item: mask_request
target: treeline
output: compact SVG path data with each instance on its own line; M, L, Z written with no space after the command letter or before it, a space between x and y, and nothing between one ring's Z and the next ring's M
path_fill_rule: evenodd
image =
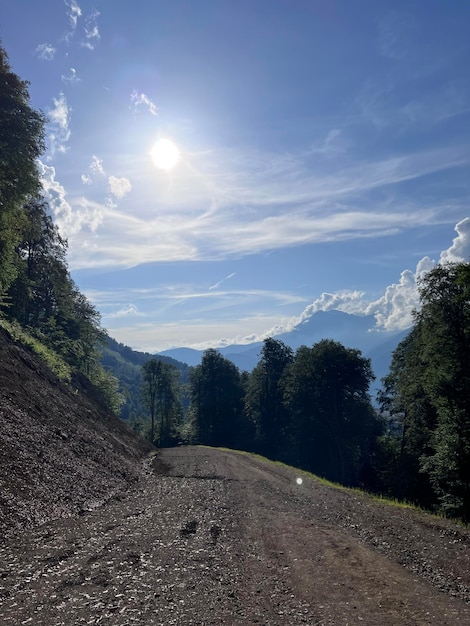
M302 346L295 353L282 342L271 338L264 341L259 362L251 373L241 372L215 349L205 351L200 365L190 370L188 386L189 406L184 412L179 399L177 371L152 359L143 366L143 404L152 411L152 425L147 430L160 445L172 445L177 441L228 447L256 452L298 466L334 481L406 500L466 521L470 521L470 263L438 265L420 281L421 307L411 331L394 352L391 367L379 395L380 411L373 407L368 391L374 377L369 360L358 351L331 340L323 340L311 347Z
M100 399L117 413L122 400L117 379L105 371L101 363L100 345L105 342L106 333L101 327L99 313L78 289L68 271L66 258L67 243L61 236L50 215L49 207L43 196L37 161L44 149L44 130L46 119L43 114L31 108L29 101L28 84L11 71L5 50L0 45L0 314L11 330L16 322L33 340L31 344L44 354L52 353L58 355L66 365L61 372L66 377L75 376L77 384L80 376L86 376L97 388Z
M470 262L437 266L422 279L420 291L421 308L415 317L415 324L406 339L396 349L380 398L381 407L389 417L389 433L382 441L379 486L385 483L390 493L433 508L437 507L446 514L470 522Z

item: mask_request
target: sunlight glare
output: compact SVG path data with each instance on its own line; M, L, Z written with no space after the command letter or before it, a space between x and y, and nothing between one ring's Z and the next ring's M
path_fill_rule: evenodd
M168 139L160 138L154 145L150 153L155 166L166 171L173 169L180 159L180 152L174 143Z

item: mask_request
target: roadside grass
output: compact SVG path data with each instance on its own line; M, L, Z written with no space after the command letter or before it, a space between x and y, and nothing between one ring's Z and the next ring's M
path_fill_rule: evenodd
M71 368L59 355L49 348L37 338L33 336L17 323L8 321L0 317L0 327L4 329L10 337L12 339L43 360L59 379L65 382L71 382Z

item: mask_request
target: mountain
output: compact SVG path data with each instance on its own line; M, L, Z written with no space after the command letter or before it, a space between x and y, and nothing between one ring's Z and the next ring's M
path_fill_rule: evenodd
M330 311L319 311L301 322L290 331L274 336L295 350L302 345L310 346L323 339L332 339L341 343L346 347L358 349L372 361L372 366L376 379L371 391L373 395L380 385L380 380L388 371L393 351L409 331L395 332L375 331L375 316L359 316L335 310ZM230 360L241 370L251 371L258 362L263 342L256 342L251 344L226 346L217 349L224 357ZM194 366L200 363L204 351L187 348L176 348L160 352L160 356L170 357Z
M323 339L332 339L340 342L347 347L360 349L366 355L374 355L376 359L381 359L392 352L408 331L396 332L387 332L374 330L375 320L374 316L359 316L338 311L319 311L301 322L290 331L275 335L274 338L280 340L295 350L302 345L310 346ZM218 348L219 352L225 357L233 361L240 369L251 370L257 364L263 343L261 341L243 345L235 344ZM186 363L191 366L199 365L204 351L182 347L162 351L157 355L169 357Z

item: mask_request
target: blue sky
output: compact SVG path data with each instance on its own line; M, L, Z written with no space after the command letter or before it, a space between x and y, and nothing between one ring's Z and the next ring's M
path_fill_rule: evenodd
M134 348L153 352L176 346L207 347L254 340L289 329L318 310L332 309L376 316L378 331L398 331L410 324L412 308L417 305L416 279L439 261L470 259L470 38L470 4L465 0L394 0L165 0L136 2L100 0L2 0L0 35L14 72L30 82L31 104L49 115L48 148L39 165L55 222L69 242L69 266L75 282L102 314L102 324L114 338ZM149 153L160 138L171 140L180 154L172 169L158 169Z

